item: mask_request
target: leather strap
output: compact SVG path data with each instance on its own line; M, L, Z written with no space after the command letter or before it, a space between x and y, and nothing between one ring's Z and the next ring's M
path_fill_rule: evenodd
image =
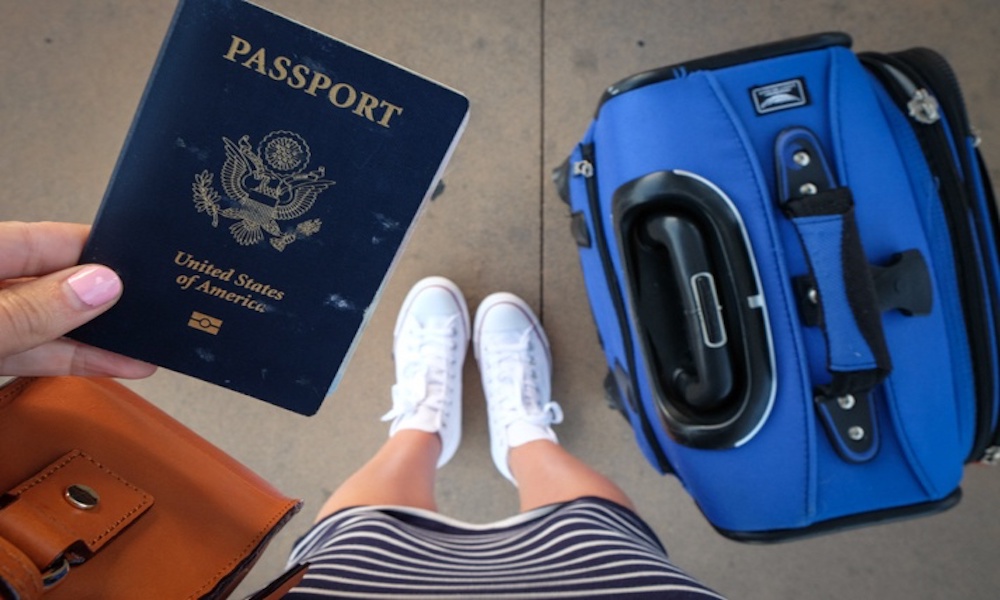
M0 498L0 537L18 548L31 562L39 573L64 559L75 565L91 557L130 524L146 512L154 502L151 496L79 450L70 452Z
M243 465L117 381L101 378L58 377L16 380L0 390L0 514L0 532L50 584L64 574L62 581L44 590L46 600L161 598L222 598L235 589L277 531L299 509L300 502L287 497ZM87 510L69 505L64 495L68 487L79 484L75 502L86 505L98 497L97 509ZM42 524L51 515L61 525L53 527ZM67 559L52 563L52 570L46 562L63 556ZM81 559L87 562L76 567L69 563ZM60 468L44 467L69 461ZM39 542L36 532L46 533Z
M39 599L43 591L42 575L32 562L14 545L0 537L0 597L4 600L34 600Z

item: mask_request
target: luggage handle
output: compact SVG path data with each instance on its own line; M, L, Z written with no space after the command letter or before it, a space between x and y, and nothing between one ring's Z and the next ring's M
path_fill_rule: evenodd
M854 214L854 204L849 188L835 187L835 180L815 135L806 128L796 127L781 132L776 139L776 162L778 173L778 194L782 210L795 227L807 259L815 287L809 292L827 345L827 367L832 381L815 389L815 399L822 420L838 453L847 461L862 462L873 458L878 448L878 434L871 393L891 372L892 365L881 321L881 311L872 272L864 252Z
M672 215L659 215L646 223L646 232L652 239L666 248L673 267L674 287L678 292L684 312L688 342L687 349L694 365L693 369L678 368L673 375L674 382L686 402L697 409L708 410L716 408L730 391L733 370L730 362L726 329L722 313L722 306L707 257L708 251L701 233L691 221Z
M766 305L748 235L737 208L721 189L694 173L677 170L651 172L617 187L611 201L616 243L623 264L622 283L627 313L623 317L636 328L635 377L648 380L654 410L647 411L659 418L667 433L680 444L701 449L738 448L759 433L772 409L776 391L774 356Z

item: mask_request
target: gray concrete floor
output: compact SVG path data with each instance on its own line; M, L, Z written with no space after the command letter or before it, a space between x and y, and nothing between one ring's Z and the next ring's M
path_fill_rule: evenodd
M774 546L749 546L727 541L713 532L675 480L656 475L641 457L623 420L605 408L601 387L604 365L592 325L566 212L548 177L583 133L603 87L634 72L747 45L830 29L850 31L858 49L889 50L924 44L948 55L960 76L995 179L1000 181L1000 69L1000 4L992 0L764 0L738 3L721 0L266 0L261 4L465 91L472 101L471 123L446 176L447 191L423 214L340 386L316 417L305 418L165 370L133 387L291 494L306 499L306 508L275 541L243 588L249 589L279 573L292 540L306 529L325 496L382 443L387 431L379 416L387 409L392 381L391 330L401 299L416 279L438 273L458 281L473 307L487 294L500 288L521 294L541 313L555 350L555 396L564 406L568 421L558 430L565 445L624 486L682 566L733 598L762 599L797 598L996 598L1000 582L996 559L1000 544L1000 473L980 466L967 469L963 504L940 516ZM0 0L0 218L7 220L92 221L174 7L173 0L135 2L104 0ZM471 361L466 366L465 436L461 450L440 475L439 499L443 512L479 523L516 511L514 489L492 469L479 375Z

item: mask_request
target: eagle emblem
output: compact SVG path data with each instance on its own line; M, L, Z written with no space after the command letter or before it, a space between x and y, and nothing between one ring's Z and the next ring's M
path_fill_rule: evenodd
M219 175L225 200L214 187L214 175L206 169L196 176L192 186L195 209L212 217L212 227L218 227L220 216L235 221L228 226L235 241L244 246L256 245L268 237L271 246L281 252L294 241L316 234L322 224L320 219L304 220L294 224L290 222L302 217L313 207L321 193L336 182L324 178L326 169L322 166L307 172L311 156L309 146L300 135L287 131L269 132L254 149L246 135L235 141L223 137L226 158Z

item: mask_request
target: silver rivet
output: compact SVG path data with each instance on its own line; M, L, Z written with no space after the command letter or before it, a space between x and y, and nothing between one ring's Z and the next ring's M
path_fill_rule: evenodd
M819 305L819 297L818 290L814 287L810 287L807 292L807 297L810 303L814 305Z
M844 396L838 397L837 401L841 409L846 410L850 410L856 405L856 400L852 394L848 394Z
M80 484L72 484L65 491L64 496L68 503L81 510L89 510L95 508L99 502L99 495L93 489L88 486Z
M800 166L806 166L810 164L811 160L809 153L805 151L799 151L794 153L792 158L794 162Z
M804 183L799 189L800 194L805 195L814 195L819 191L816 185L812 183Z
M853 426L848 429L847 433L849 438L854 441L858 441L862 440L866 436L865 431L862 427L858 426Z

